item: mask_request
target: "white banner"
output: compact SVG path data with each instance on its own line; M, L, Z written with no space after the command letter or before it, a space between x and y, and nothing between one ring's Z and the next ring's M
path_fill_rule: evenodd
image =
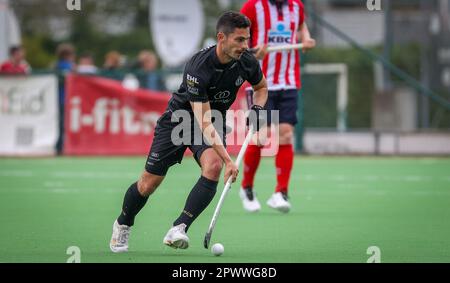
M345 132L341 133L320 131L306 130L304 137L304 151L309 154L353 155L425 155L446 156L450 155L450 132L446 131L438 132L364 132Z
M41 75L39 76L22 76L18 77L8 76L0 76L0 155L50 155L55 154L55 146L58 135L58 110L57 77L54 75Z

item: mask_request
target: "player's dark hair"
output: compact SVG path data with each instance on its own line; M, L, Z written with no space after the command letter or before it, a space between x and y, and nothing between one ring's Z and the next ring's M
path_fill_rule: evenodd
M249 19L244 15L240 13L232 11L228 11L224 13L223 13L218 20L216 28L216 33L222 32L226 35L227 35L233 32L237 28L247 28L251 26L251 23Z

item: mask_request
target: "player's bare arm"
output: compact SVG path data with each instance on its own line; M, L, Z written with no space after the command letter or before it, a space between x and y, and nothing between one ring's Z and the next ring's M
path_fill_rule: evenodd
M311 36L310 32L306 23L303 23L299 28L297 32L297 37L303 45L302 51L307 52L308 50L313 49L316 45L316 41ZM256 51L255 53L255 57L259 60L263 60L268 53L268 45L266 44L261 44L254 47Z
M265 106L268 98L268 89L267 82L264 76L263 77L260 82L256 85L254 85L252 86L254 91L253 98L254 104L263 107Z
M225 183L231 175L232 179L232 182L235 182L238 173L238 169L231 158L226 150L222 141L219 134L214 127L212 123L211 116L211 108L209 102L201 103L203 102L190 102L195 118L199 125L205 138L211 146L224 162L225 166L224 183Z
M253 90L253 99L254 105L260 106L262 109L266 105L268 97L268 88L266 79L264 76L258 84L252 86ZM252 137L254 143L260 146L264 145L266 141L265 137L267 137L267 130L265 126L263 126L257 129L259 130L254 134L253 139Z
M315 39L312 38L310 32L306 23L303 23L299 28L298 33L298 37L303 45L302 51L305 52L306 52L311 49L312 49L316 46L316 42Z

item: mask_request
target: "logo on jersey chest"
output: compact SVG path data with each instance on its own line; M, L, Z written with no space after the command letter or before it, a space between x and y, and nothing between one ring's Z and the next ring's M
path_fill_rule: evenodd
M220 92L215 94L214 97L215 100L221 100L229 98L231 94L229 91L222 91Z
M226 90L227 91L221 91L217 93L213 96L214 100L213 102L216 103L221 103L226 104L230 102L232 98L231 99L231 95L230 91Z
M279 23L276 28L276 30L270 30L268 34L268 44L271 45L288 44L292 42L292 31L288 30L287 31L284 23Z

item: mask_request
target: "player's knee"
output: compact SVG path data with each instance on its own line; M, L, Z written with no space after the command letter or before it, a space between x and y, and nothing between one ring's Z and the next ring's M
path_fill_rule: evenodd
M220 174L223 167L223 162L219 159L218 159L210 162L209 162L203 166L202 174L206 177L210 179L216 180L217 179L220 177Z
M157 189L161 182L163 177L159 178L153 178L144 174L143 174L139 180L138 183L138 189L142 196L148 196L150 195Z
M294 133L293 130L289 129L284 129L284 131L280 131L280 144L289 144L293 142Z
M292 139L293 137L293 131L286 131L282 133L281 136L283 139Z
M291 131L287 131L285 132L280 134L280 144L287 144L292 143L292 142L294 138L294 133Z
M138 183L138 189L141 195L145 196L149 196L150 195L156 190L157 186L151 182L145 181L141 179Z

